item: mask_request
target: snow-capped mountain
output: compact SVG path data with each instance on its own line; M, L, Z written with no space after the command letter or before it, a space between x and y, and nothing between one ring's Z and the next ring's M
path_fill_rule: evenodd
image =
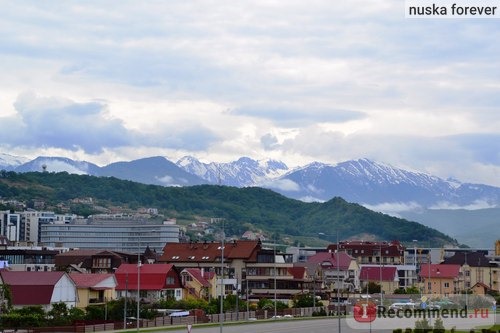
M341 162L335 166L316 162L299 169L292 171L267 186L287 196L303 200L328 200L333 197L339 196L351 202L370 205L377 205L387 203L410 203L424 207L431 207L441 205L467 206L481 201L490 206L498 206L500 202L500 188L485 185L461 183L456 180L446 180L423 173L409 171L364 159ZM286 188L282 188L282 184L286 184Z
M163 157L158 156L135 160L127 162L119 162L113 163L99 169L97 176L111 176L122 179L148 184L167 186L182 186L199 185L207 182L197 176L187 172L180 168L174 163Z
M22 157L10 155L11 154L0 153L0 170L3 170L10 171L23 164L29 161L29 159Z
M97 175L99 168L98 166L92 163L84 161L75 161L71 159L62 157L54 157L40 156L33 160L22 164L12 169L17 172L40 172L44 171L51 172L67 172L73 174L82 174Z
M236 161L228 163L218 163L214 162L208 163L203 163L191 156L187 156L180 159L176 164L181 168L188 172L196 175L205 180L209 183L240 187L251 186L257 186L261 184L267 183L270 179L274 179L288 171L288 167L282 162L273 160L262 160L258 161L247 157L242 157Z
M169 186L187 186L203 184L218 184L237 187L256 186L268 188L289 197L305 201L326 201L336 196L344 198L348 201L362 204L372 209L389 212L387 205L398 206L394 211L402 211L408 207L439 208L455 208L460 207L477 208L500 207L500 188L486 185L461 183L457 180L447 180L423 173L404 170L366 159L352 160L333 165L316 162L291 171L284 163L273 160L256 160L246 157L227 163L203 163L194 157L186 156L175 163L164 157L151 157L125 162L118 162L102 167L88 162L59 157L39 157L34 160L20 164L24 159L1 154L2 169L19 172L40 171L56 172L65 171L69 173L108 176L150 184Z

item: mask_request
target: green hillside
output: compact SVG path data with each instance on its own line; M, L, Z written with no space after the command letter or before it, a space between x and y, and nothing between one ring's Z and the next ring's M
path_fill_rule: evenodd
M323 239L334 241L338 232L339 239L359 239L398 240L409 243L414 239L424 244L439 246L446 244L456 244L455 240L436 230L417 223L371 211L357 204L349 203L338 197L324 203L307 203L287 198L272 191L260 188L240 188L212 185L204 185L189 187L166 187L142 184L109 177L99 177L61 173L19 173L0 171L0 197L28 201L35 199L41 199L53 206L74 198L91 197L97 200L100 205L119 206L132 208L145 207L155 207L166 216L189 220L198 217L216 217L225 219L226 232L232 235L240 235L249 228L260 229L279 237L295 240L307 238L318 238L318 233L324 233ZM78 213L83 214L80 207L74 207Z

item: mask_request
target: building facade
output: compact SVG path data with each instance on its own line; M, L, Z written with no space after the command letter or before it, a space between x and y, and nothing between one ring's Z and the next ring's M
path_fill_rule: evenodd
M51 224L43 224L40 231L41 237L41 242L46 246L61 246L78 249L103 249L113 251L142 253L147 246L152 250L161 254L166 243L177 243L179 240L179 226L174 224L147 223L133 220L107 221L100 221L86 221L81 223Z

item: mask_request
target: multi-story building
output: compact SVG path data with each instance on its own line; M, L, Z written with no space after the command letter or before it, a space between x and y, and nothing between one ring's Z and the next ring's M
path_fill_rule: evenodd
M345 252L356 259L359 264L388 264L397 265L405 263L405 247L400 242L396 241L387 242L385 241L380 242L362 241L342 241L337 244L330 244L327 248L328 251L333 252L337 251L337 246L341 252Z
M136 253L141 252L148 246L152 250L161 254L166 243L175 243L179 241L179 226L174 224L153 223L149 222L133 220L87 220L82 222L73 221L69 223L42 224L40 229L41 241L45 246L62 246L71 248L86 249L96 249Z
M4 266L8 266L11 271L55 271L55 256L68 249L63 248L30 247L9 246L3 245L5 246L0 246L0 260Z
M360 289L359 274L359 266L356 260L344 252L337 253L325 252L319 252L308 259L306 266L309 272L313 273L313 276L320 279L321 285L321 289L334 290L351 293Z
M422 268L419 274L422 285L421 289L422 293L443 295L446 296L452 294L458 294L463 290L461 286L463 285L463 273L460 265L454 264L429 264L426 268Z
M453 255L444 259L443 264L455 264L460 266L463 273L462 284L458 287L463 291L468 290L477 283L481 283L493 290L499 290L497 280L496 278L498 267L492 263L491 259L486 256L484 251L470 251L465 250L461 251L458 251Z
M384 266L380 265L376 266L370 265L362 265L359 276L359 277L364 289L372 282L379 285L381 290L383 294L392 294L395 290L399 288L399 280L397 271L396 266ZM367 294L371 291L367 290Z
M394 268L396 269L398 285L397 284L396 289L406 289L410 287L418 286L418 274L415 265L363 265L363 267L373 267L375 271L381 268L387 267L388 268ZM390 293L394 293L394 290L391 290ZM377 281L372 281L375 282Z
M72 214L66 214L62 215L47 211L40 211L29 209L28 210L17 212L4 211L0 213L0 234L7 237L12 244L37 246L40 241L40 235L39 231L41 225L59 223L59 224L68 223L76 218L76 215Z
M237 240L225 243L215 242L167 243L164 248L162 257L158 261L173 264L178 268L197 268L216 273L216 291L215 295L228 294L240 295L241 297L256 300L260 298L274 298L278 300L287 301L295 294L308 290L307 286L309 282L305 277L304 268L294 269L292 259L293 255L283 253L274 248L264 248L259 240ZM222 285L225 290L220 290Z

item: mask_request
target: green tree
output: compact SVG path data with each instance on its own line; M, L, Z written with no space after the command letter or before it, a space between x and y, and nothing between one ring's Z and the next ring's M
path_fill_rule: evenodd
M363 287L361 293L367 293L367 292L371 294L376 293L380 293L381 291L381 285L375 282L371 281L368 284Z
M71 320L69 314L69 310L65 302L60 302L52 305L52 307L50 311L48 311L47 316L49 319L49 325L54 326L64 326L69 325L71 324Z
M294 308L313 307L315 303L314 301L314 297L312 294L308 293L304 293L302 294L298 294L294 296L293 301L293 306Z

